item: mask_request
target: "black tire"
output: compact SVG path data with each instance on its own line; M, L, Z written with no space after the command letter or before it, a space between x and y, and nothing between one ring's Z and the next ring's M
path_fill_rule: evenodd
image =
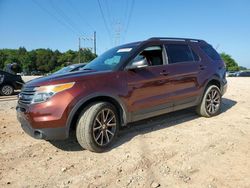
M1 86L0 90L0 94L4 96L9 96L13 94L14 92L14 90L13 86L7 84L2 86Z
M79 144L85 149L95 152L102 152L108 149L112 144L116 137L119 130L120 123L117 111L115 107L111 104L107 102L99 102L91 105L87 110L83 111L81 115L77 124L76 131L76 137ZM106 110L106 116L104 115Z
M206 90L204 94L201 102L196 108L196 112L200 115L204 117L210 117L218 115L220 113L222 98L221 92L219 88L215 85L209 85ZM211 97L211 101L210 99Z

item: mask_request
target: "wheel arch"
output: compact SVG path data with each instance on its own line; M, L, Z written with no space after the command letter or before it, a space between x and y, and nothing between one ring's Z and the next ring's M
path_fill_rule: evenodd
M118 97L110 95L104 94L96 94L85 98L77 102L77 103L70 112L68 117L66 125L67 127L67 134L69 134L70 130L74 129L76 126L77 120L78 120L81 113L83 111L91 104L97 102L108 102L114 105L117 110L119 114L121 126L125 125L127 122L128 117L127 116L127 111L125 106L121 100Z
M203 98L207 88L211 85L216 85L221 91L222 85L222 84L220 80L220 77L217 75L215 75L213 76L204 83L202 91L202 94L199 100L199 104Z
M2 82L4 83L0 84L0 87L2 87L6 85L9 85L13 87L13 89L15 89L15 85L11 82L7 81L8 82Z

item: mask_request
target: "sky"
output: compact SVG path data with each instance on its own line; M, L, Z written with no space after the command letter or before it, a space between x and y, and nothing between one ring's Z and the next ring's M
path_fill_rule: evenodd
M0 48L18 48L22 46L29 50L40 48L50 48L54 50L66 51L70 49L74 50L78 50L78 37L85 38L92 37L95 30L97 37L97 54L100 54L112 47L121 44L138 41L145 40L151 37L184 37L201 39L205 40L216 48L218 52L225 52L229 54L242 66L250 68L250 0L184 0L145 0L0 0ZM81 47L92 47L91 41L81 39Z

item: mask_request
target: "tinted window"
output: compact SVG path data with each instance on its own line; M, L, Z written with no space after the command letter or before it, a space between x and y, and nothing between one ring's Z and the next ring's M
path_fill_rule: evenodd
M182 62L193 61L193 55L188 45L180 45L172 44L168 44L167 46L166 44L167 56L168 54L169 63L175 63Z
M162 48L159 46L151 46L146 48L141 52L137 55L131 63L134 62L139 61L145 59L149 67L150 66L155 66L162 65L163 63L162 52Z
M213 50L215 49L210 45L204 45L200 46L201 48L211 59L216 60L221 60L220 55L215 51L217 50Z
M191 50L193 55L194 61L199 61L200 59L198 55L192 50Z

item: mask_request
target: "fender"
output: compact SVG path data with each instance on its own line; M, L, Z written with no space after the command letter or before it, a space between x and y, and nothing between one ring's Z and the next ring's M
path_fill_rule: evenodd
M126 106L118 96L113 95L106 93L101 93L97 92L99 93L94 93L83 98L77 102L71 110L67 119L66 125L67 137L69 136L69 132L70 128L73 118L76 113L84 103L86 103L91 100L95 98L102 97L108 97L115 101L119 104L122 109L122 121L121 119L122 126L126 125L129 121L130 120L130 116L127 110L127 108Z
M211 77L208 78L210 79L205 80L203 84L202 83L201 95L202 93L201 97L200 95L199 104L203 98L204 94L209 82L213 80L215 80L219 82L220 84L220 90L221 88L223 83L222 82L219 76L219 75L216 74Z

